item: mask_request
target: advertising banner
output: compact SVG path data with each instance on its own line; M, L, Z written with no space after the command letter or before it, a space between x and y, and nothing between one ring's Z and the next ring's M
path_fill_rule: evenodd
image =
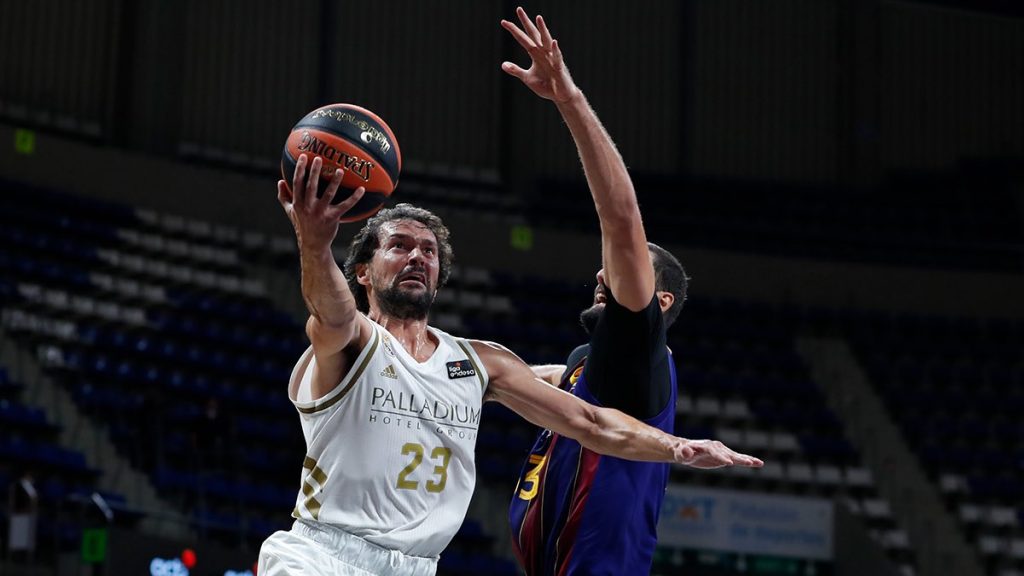
M820 560L831 560L833 556L833 503L823 499L761 494L677 485L668 487L658 528L659 546Z

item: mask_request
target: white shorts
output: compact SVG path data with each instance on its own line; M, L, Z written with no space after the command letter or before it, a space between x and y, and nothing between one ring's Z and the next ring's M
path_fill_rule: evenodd
M291 530L274 532L261 546L257 572L259 576L293 576L297 575L330 576L434 576L438 559L411 556L376 545L332 526L300 520L296 520Z

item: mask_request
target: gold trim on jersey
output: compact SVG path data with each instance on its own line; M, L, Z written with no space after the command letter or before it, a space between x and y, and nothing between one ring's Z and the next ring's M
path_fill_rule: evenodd
M364 372L373 356L379 343L380 337L378 330L373 328L374 336L369 346L368 351L360 365L351 374L351 378L347 386L336 395L324 403L307 408L297 407L298 411L304 414L309 414L328 409L345 397Z
M455 340L459 346L467 356L468 360L473 368L480 382L482 393L486 387L486 384L483 378L483 372L474 360L474 356L468 348L464 341L460 340Z
M317 461L307 455L304 459L303 464L303 468L309 472L305 477L303 481L301 491L305 498L302 505L313 520L318 520L319 512L321 508L321 504L315 497L318 492L322 492L328 477L317 465ZM297 505L291 515L296 518L302 518L302 513ZM315 480L318 486L314 487L310 481L310 479Z

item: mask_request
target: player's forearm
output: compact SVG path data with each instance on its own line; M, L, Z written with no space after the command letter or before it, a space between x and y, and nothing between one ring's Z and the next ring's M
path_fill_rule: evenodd
M316 250L301 250L302 286L303 298L310 313L321 325L333 327L343 326L354 321L357 313L356 304L343 273L335 261L329 248Z
M576 144L585 175L594 200L596 209L603 229L633 226L640 223L640 214L633 185L621 155L582 92L577 92L576 96L566 102L556 104Z
M645 424L617 410L596 407L588 416L592 423L590 432L583 438L576 438L583 446L601 454L637 461L664 462L673 462L677 460L679 452L687 441Z
M654 273L649 262L647 241L634 188L623 160L610 137L581 92L576 97L557 105L575 140L600 222L602 242L602 260L607 285L626 308L637 312L649 303L655 288Z

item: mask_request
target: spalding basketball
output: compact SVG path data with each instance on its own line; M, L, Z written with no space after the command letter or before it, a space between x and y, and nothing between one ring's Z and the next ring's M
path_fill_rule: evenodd
M310 162L316 155L322 158L322 172L319 179L318 197L324 193L335 170L340 168L345 171L339 188L332 201L334 205L349 197L356 188L363 186L367 190L358 203L341 218L344 223L364 219L376 213L397 186L401 169L401 155L398 143L389 126L379 117L370 111L355 105L339 103L318 108L305 116L293 127L287 139L282 155L281 170L284 181L291 187L297 160L304 152Z

